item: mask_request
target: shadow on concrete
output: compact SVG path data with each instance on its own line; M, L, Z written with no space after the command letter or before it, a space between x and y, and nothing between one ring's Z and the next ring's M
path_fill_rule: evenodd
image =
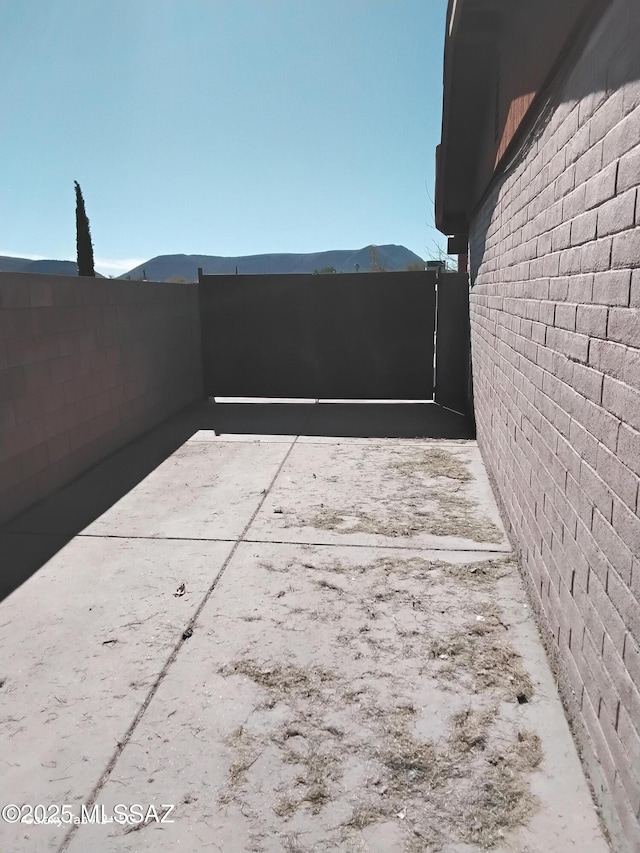
M317 403L210 403L200 429L213 429L219 434L266 434L374 438L432 438L465 439L474 438L473 427L466 417L434 403L327 403L322 401Z
M101 462L72 482L0 528L0 600L4 599L31 576L78 534L134 488L199 430L212 430L217 434L290 435L377 438L415 438L468 439L474 437L473 428L467 418L433 403L400 404L350 403L199 403L186 409Z

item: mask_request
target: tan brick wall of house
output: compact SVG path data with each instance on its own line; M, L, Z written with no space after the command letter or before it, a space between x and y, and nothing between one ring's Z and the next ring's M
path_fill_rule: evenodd
M0 524L81 474L89 467L202 395L197 285L121 281L0 272Z
M640 851L640 520L639 516L640 430L640 7L636 0L614 0L520 156L494 185L473 220L470 239L472 351L478 439L524 567L558 671L563 695L617 850Z

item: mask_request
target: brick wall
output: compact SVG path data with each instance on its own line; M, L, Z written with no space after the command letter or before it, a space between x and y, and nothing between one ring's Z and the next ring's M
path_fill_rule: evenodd
M7 520L75 477L112 452L202 395L201 380L197 285L146 283L0 272L0 523Z
M634 0L614 0L570 73L558 86L545 118L514 162L497 180L477 213L471 228L471 310L474 386L478 439L524 567L585 762L617 850L640 851L640 525L638 495L640 468L640 52L640 5Z

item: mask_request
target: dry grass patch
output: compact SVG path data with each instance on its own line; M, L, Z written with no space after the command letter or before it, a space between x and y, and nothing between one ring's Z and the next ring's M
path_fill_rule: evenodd
M339 560L334 558L333 560L323 562L319 565L311 562L307 560L300 563L300 566L304 569L315 571L320 571L335 574L343 574L346 572L350 571L350 567Z
M331 675L336 690L320 702L317 688L327 681L327 673L288 666L262 667L251 661L243 661L229 669L229 673L241 671L263 686L273 698L283 690L299 699L293 718L256 736L241 726L230 735L226 742L238 752L229 772L229 787L221 797L221 802L237 801L252 814L250 803L261 802L260 811L269 806L275 823L263 836L277 839L296 838L286 833L287 822L302 810L312 819L345 796L338 782L346 771L347 762L367 767L368 783L357 791L357 801L350 816L334 825L329 840L337 849L364 829L389 820L401 820L404 851L441 851L447 844L465 841L489 850L503 844L511 831L528 822L537 806L524 775L536 768L543 757L539 738L533 731L521 730L504 743L505 729L496 707L468 708L450 717L448 737L437 742L416 736L414 728L421 712L409 701L390 708L379 703L377 691L368 684L365 672L359 685ZM254 791L248 771L267 748L283 766L291 768L279 785L274 785L271 801L261 784ZM347 708L356 733L347 734L324 719L326 707L343 714ZM470 636L486 640L493 632L470 632ZM296 849L308 851L313 849L304 844Z
M466 585L481 588L494 586L498 580L510 574L515 568L515 564L511 555L503 558L483 560L478 562L462 563L448 563L440 562L438 565L449 577Z
M239 726L225 739L225 743L234 750L235 758L229 768L229 784L234 787L240 785L244 780L247 772L255 763L262 753L258 739L244 728L244 726Z
M451 775L452 767L448 756L437 749L431 741L418 741L411 733L405 721L392 723L385 732L385 748L381 755L381 759L386 771L386 782L389 796L395 797L401 800L409 796L424 795L424 792L442 786Z
M393 455L387 462L382 473L382 489L375 500L364 485L356 487L359 495L342 507L319 504L307 514L293 512L284 519L286 527L301 526L347 534L363 534L385 536L390 538L411 537L421 534L467 538L478 542L497 543L503 541L503 533L495 523L479 514L476 502L460 491L475 479L467 463L448 450L432 447L424 449L410 449Z
M390 710L382 707L375 702L367 688L362 688L356 691L344 691L342 698L349 703L357 703L359 711L363 718L376 729L380 745L375 748L375 758L380 766L380 778L378 782L384 789L385 796L399 800L413 794L417 795L426 788L432 789L442 785L450 775L451 765L449 758L430 741L417 739L410 730L419 712L410 704L400 705Z
M298 523L318 529L334 531L345 534L355 534L360 533L385 536L392 538L412 537L418 534L427 534L437 536L451 536L470 539L477 542L500 543L504 536L494 523L484 517L475 515L475 505L464 496L447 494L437 496L437 509L432 512L422 514L408 510L400 504L394 509L394 514L385 517L361 510L344 511L323 509L309 518Z
M447 577L473 587L490 588L499 580L515 570L516 565L511 554L503 557L465 563L453 563L440 560L429 561L423 557L380 557L369 563L349 565L336 559L319 564L301 563L300 566L329 574L368 575L374 584L378 581L385 585L392 574L401 579L411 579L429 583L435 579L434 573L443 572ZM317 585L338 589L344 593L343 588L323 578ZM374 591L373 598L380 597L383 593Z
M286 835L281 838L282 848L285 853L308 853L308 848L303 847L300 838L300 833L295 833Z
M500 628L491 622L484 621L475 623L465 630L457 631L448 638L435 640L431 646L431 657L445 661L437 676L451 680L463 669L473 678L475 690L496 689L507 699L529 700L533 694L533 685L529 675L524 668L521 656L497 634Z
M467 482L471 480L471 475L466 464L453 454L444 449L432 449L408 452L402 458L392 462L390 467L402 475L407 476L418 474L423 474L430 477L445 477L462 482Z
M325 579L321 579L315 582L319 588L331 590L339 593L340 594L344 594L345 590L340 586Z
M482 710L473 709L469 707L453 716L450 727L451 729L448 741L451 750L456 754L465 754L478 751L483 751L486 747L489 730L497 715L497 708Z
M538 807L538 802L522 777L523 773L534 770L543 758L540 740L537 734L528 730L518 731L515 739L505 751L494 753L488 757L489 766L472 793L470 800L461 810L462 821L458 829L461 838L471 843L479 844L485 848L492 848L503 842L506 834L518 826L526 824Z
M248 651L219 671L225 676L243 676L260 688L250 716L252 734L240 727L226 741L235 752L222 802L233 802L268 846L301 851L328 849L356 850L385 823L398 853L436 853L463 841L487 850L510 847L509 834L528 821L538 805L526 777L542 760L541 742L535 732L517 729L511 713L500 714L501 700L530 699L534 688L520 655L511 647L495 584L514 569L512 556L461 564L391 553L365 564L352 564L349 557L324 563L320 552L309 552L292 559L274 562L303 596L286 612L296 630L317 631L317 618L323 619L318 660L335 668L298 665L287 641L270 661L253 660ZM430 719L439 695L455 682L455 710L444 733L441 720ZM454 495L454 507L461 508L459 495Z
M406 558L390 557L382 557L377 559L372 563L358 568L361 571L366 571L371 572L377 570L383 572L385 576L392 574L396 574L406 577L413 577L417 579L424 580L428 578L430 572L439 567L439 563L433 562L421 557L410 557Z
M361 831L367 827L378 822L391 813L390 809L383 806L376 807L372 806L358 805L355 808L349 820L345 822L344 827L350 829Z
M442 492L436 496L438 507L437 511L432 518L428 532L434 535L463 537L477 542L500 543L503 539L503 534L493 522L477 514L475 504L465 496L446 492Z
M491 729L498 717L497 707L478 711L470 708L451 717L449 737L443 747L428 741L419 741L410 733L411 714L393 712L385 725L385 748L378 754L379 776L369 790L372 796L358 803L349 819L343 826L344 831L360 830L395 816L407 817L404 851L440 851L449 843L463 840L489 850L503 844L508 833L527 823L538 805L523 775L536 768L542 757L539 737L533 732L521 731L500 751L490 749Z
M328 670L318 667L300 667L289 664L259 665L254 660L244 659L221 668L220 673L224 676L236 674L244 675L268 691L272 700L286 701L295 698L314 698L320 695L322 686L336 677Z
M543 758L542 744L539 735L531 730L519 730L515 739L504 753L496 753L492 758L492 762L496 765L508 765L511 769L523 772L532 771L538 767Z
M300 789L301 793L295 797L290 795L284 799L289 801L293 809L292 814L302 805L307 804L313 814L318 814L322 808L330 799L330 791L329 784L339 778L341 774L340 762L337 756L326 751L320 751L316 745L312 744L307 752L291 749L287 749L284 754L283 761L288 764L299 765L302 769L295 779L296 789Z

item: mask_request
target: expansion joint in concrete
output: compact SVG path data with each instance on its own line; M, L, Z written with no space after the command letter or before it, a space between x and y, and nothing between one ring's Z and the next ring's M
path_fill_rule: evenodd
M131 739L151 702L176 659L183 645L191 635L199 617L232 560L249 529L263 506L288 459L299 437L295 437L290 446L242 532L235 541L216 576L204 596L198 607L186 626L180 638L174 647L149 691L139 710L124 736L118 743L108 764L91 793L85 805L87 809L91 809L109 778L119 758ZM64 853L78 831L80 824L73 824L58 849L58 853Z

